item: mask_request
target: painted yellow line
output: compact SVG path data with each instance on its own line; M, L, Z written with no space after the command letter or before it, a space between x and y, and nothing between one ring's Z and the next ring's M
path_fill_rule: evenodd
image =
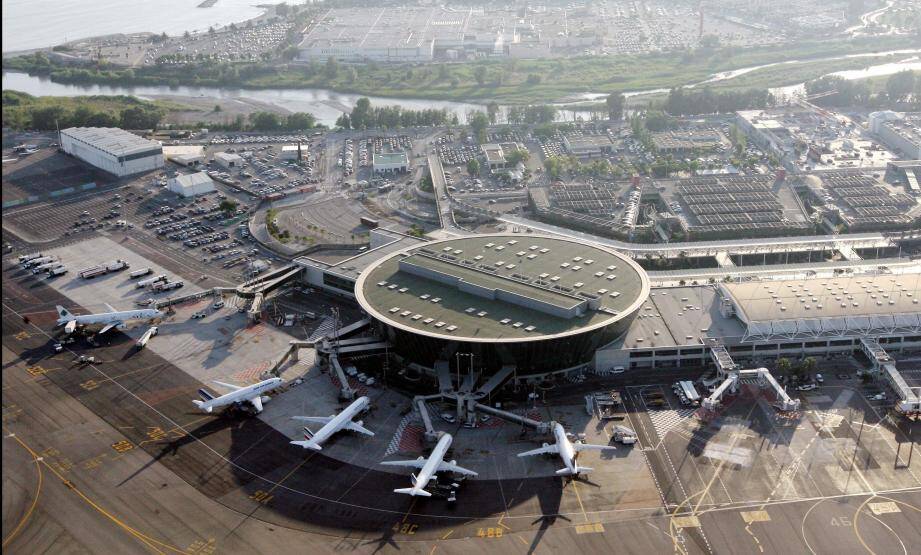
M43 474L41 466L38 459L33 452L20 441L20 445L27 449L36 464L36 469L38 473L36 492L31 505L21 520L18 524L2 543L2 547L6 548L9 543L22 529L33 513L41 493L43 482ZM13 438L19 440L14 435Z
M522 537L520 535L516 535L521 542L526 546L528 546L529 545L527 541Z
M310 460L315 452L311 451L307 457L306 457L288 473L280 480L273 485L265 494L270 494L276 489L280 486L292 475L303 466L306 462Z
M875 498L875 496L868 497L858 508L852 520L852 528L858 540L865 549L872 555L876 555L876 553L867 545L859 531L858 523L860 515L867 504Z
M575 493L582 512L584 518L587 523L589 520L579 493L577 485L577 481L574 476L571 482Z
M38 461L52 472L62 483L98 512L110 520L129 534L148 547L153 551L162 555L166 553L157 548L157 545L169 551L185 555L184 551L165 543L159 541L142 533L103 508L92 500L71 482L45 461ZM37 460L39 459L36 452L16 435L12 437L22 446Z
M416 497L413 497L411 504L404 516L401 523L405 523L414 506L416 502Z
M453 532L455 530L451 529L453 530L449 530L445 535L441 537L442 540L446 540Z

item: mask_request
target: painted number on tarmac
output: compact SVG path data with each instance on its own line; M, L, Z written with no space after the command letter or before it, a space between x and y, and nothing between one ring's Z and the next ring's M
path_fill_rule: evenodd
M269 503L273 499L273 495L261 490L257 490L252 494L248 497L259 503L264 505Z
M200 555L210 555L214 553L216 548L216 540L212 538L206 541L204 540L196 540L185 549L185 553Z
M477 532L477 537L486 538L497 538L502 537L503 533L503 529L500 527L489 527L485 528L479 528Z
M845 516L841 516L839 517L833 517L830 521L831 526L836 527L852 527L852 522L850 518Z
M398 523L393 526L392 531L396 534L410 535L414 535L418 528L418 524L404 523Z
M126 440L123 440L112 444L111 446L115 451L119 453L123 453L131 450L135 447L131 442Z
M35 366L30 366L25 369L30 375L35 376L39 376L44 374L48 371L39 365L33 365Z
M83 389L87 391L91 391L99 387L100 383L93 379L90 379L80 384Z
M29 338L30 334L25 331L21 331L23 332L20 332L14 336L16 340L22 341Z

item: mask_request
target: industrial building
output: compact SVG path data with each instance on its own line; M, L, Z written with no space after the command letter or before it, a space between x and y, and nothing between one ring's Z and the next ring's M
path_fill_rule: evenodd
M508 158L510 154L518 150L527 151L526 147L514 142L506 142L504 143L495 143L483 144L481 148L486 160L488 168L492 170L508 169L510 165Z
M869 117L869 123L870 131L877 135L885 145L899 152L904 156L911 159L921 159L921 113L898 113L890 111L872 112Z
M563 142L568 152L577 157L584 158L601 157L612 153L614 149L614 142L606 135L572 136L568 135L564 137Z
M215 186L210 176L205 172L196 172L198 173L179 175L169 179L167 185L168 190L176 193L183 197L190 197L209 193L215 191Z
M233 168L240 168L244 163L243 158L237 154L225 152L219 152L214 155L214 161L220 166L228 169Z
M297 144L293 145L282 145L279 157L280 160L298 160L305 159L308 154L308 145Z
M381 174L404 173L408 171L409 167L408 156L403 152L395 152L391 153L373 153L373 172L376 174Z
M115 128L73 127L60 131L60 143L63 151L95 167L120 177L158 169L164 166L163 148L159 143L145 139L122 129Z
M685 155L696 151L700 152L714 150L724 144L721 134L715 128L706 130L674 130L656 133L652 134L653 145L658 152L664 154Z

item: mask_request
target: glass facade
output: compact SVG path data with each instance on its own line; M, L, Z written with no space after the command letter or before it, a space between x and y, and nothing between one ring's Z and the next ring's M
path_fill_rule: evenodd
M456 341L417 334L382 323L378 324L382 333L393 345L392 351L407 362L433 368L436 361L442 360L450 363L452 372L457 371L456 364L460 363L460 372L469 370L471 354L474 369L486 376L496 372L504 365L515 365L519 376L545 373L591 363L597 349L613 341L625 333L634 319L634 315L617 321L608 326L563 338L505 343L485 343Z

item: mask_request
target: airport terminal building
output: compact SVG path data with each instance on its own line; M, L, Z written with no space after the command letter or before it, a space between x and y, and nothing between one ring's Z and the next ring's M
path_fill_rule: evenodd
M371 248L334 264L305 256L296 261L305 268L304 279L313 286L357 299L389 352L401 362L433 375L439 367L468 369L471 365L484 376L513 366L515 381L538 381L548 375L658 368L704 368L714 365L714 348L725 349L736 363L752 367L771 365L778 358L830 358L867 350L864 339L872 340L891 353L921 350L921 276L914 274L886 274L791 280L751 281L650 288L649 276L625 254L564 239L530 235L488 235L428 242L383 229L373 231Z

